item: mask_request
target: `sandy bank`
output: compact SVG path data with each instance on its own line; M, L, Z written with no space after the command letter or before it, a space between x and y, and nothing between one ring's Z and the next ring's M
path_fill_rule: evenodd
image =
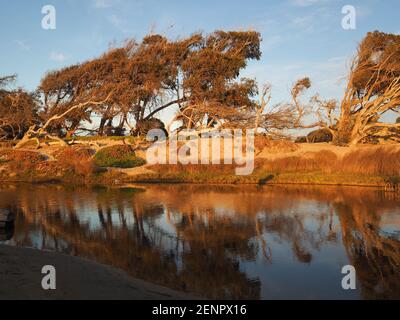
M126 300L144 300L187 299L194 298L186 293L182 293L158 286L136 279L131 278L123 272L110 267L98 264L94 262L75 257L65 256L60 254L29 249L4 246L0 245L0 299L36 299L40 300L67 299L91 300L95 299ZM53 265L56 269L57 290L52 291L44 291L41 286L42 277L41 270L44 265Z

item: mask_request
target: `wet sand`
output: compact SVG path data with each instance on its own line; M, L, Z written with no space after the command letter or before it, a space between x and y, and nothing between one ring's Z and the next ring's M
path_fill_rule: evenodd
M0 245L0 299L5 300L15 299L20 300L96 300L182 300L195 298L189 294L179 292L132 278L119 270L87 260L55 253ZM42 289L41 283L44 276L41 272L44 265L53 265L56 269L56 290L46 291Z

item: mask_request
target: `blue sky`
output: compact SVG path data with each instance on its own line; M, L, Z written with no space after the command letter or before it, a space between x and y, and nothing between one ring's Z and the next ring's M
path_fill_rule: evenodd
M232 0L204 0L200 1L178 0L62 0L0 0L1 5L0 18L0 27L2 31L0 49L0 75L17 73L19 77L18 84L30 90L35 89L45 72L97 56L106 50L113 41L119 42L132 37L140 40L149 31L159 32L171 38L188 35L196 31L211 32L216 29L253 29L261 32L263 39L262 49L263 53L261 61L251 62L243 75L256 78L259 83L270 82L273 87L274 101L287 100L289 88L294 81L301 76L309 75L314 85L313 92L318 91L327 98L340 98L348 65L358 43L368 31L378 30L386 32L400 33L400 22L398 16L400 9L400 0L366 0L362 1L350 0L287 0L277 1L255 0L240 1ZM345 30L341 27L342 7L348 4L353 5L357 11L357 30ZM57 15L57 30L43 30L41 26L42 14L42 7L49 4L55 6Z

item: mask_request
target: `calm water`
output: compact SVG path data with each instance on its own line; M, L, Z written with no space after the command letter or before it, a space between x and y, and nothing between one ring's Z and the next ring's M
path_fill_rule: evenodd
M17 217L14 230L0 231L0 242L16 246L33 247L89 258L124 270L132 276L173 288L197 293L205 297L223 299L369 299L400 298L400 196L372 189L354 188L256 187L246 186L240 187L196 186L180 185L140 186L125 188L75 188L52 185L1 185L0 190L0 207L15 210ZM357 272L357 291L344 291L341 287L341 267L348 264L355 265Z

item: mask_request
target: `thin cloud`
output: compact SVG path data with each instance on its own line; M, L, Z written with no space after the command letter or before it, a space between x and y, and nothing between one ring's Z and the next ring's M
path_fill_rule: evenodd
M283 42L284 40L283 36L279 35L270 35L272 36L268 36L266 41L262 43L262 46L263 50L268 51L272 50L273 48Z
M371 10L367 7L363 5L357 5L355 6L356 10L357 17L362 18L364 18L370 16L371 12Z
M25 41L21 40L17 40L16 43L21 50L24 51L29 51L31 48Z
M331 11L323 7L319 7L314 10L310 11L307 15L300 16L296 16L292 17L289 26L296 29L301 29L306 32L318 31L321 32L327 32L330 27L335 21L335 16L333 16Z
M127 22L126 20L119 17L118 15L114 14L107 17L108 21L115 27L121 31L125 33L128 33L129 31L127 28Z
M56 51L54 51L50 53L50 59L57 62L64 62L66 60L66 56L64 54L55 52Z
M271 83L273 87L273 103L277 103L281 101L286 101L292 85L296 80L308 75L312 82L312 88L307 95L311 96L318 92L324 97L329 98L335 98L340 99L342 95L346 81L346 77L348 73L348 62L350 58L346 56L337 56L326 60L308 61L307 60L276 63L266 63L262 66L254 65L248 67L245 72L244 76L257 79L259 83Z
M108 8L112 7L116 5L121 1L118 0L92 0L92 3L95 8L101 9Z
M312 15L308 15L310 16L297 17L292 20L292 26L296 28L306 29L308 30L313 29L314 21L315 23L315 17Z
M290 1L296 6L305 7L307 7L321 2L321 0L294 0Z

